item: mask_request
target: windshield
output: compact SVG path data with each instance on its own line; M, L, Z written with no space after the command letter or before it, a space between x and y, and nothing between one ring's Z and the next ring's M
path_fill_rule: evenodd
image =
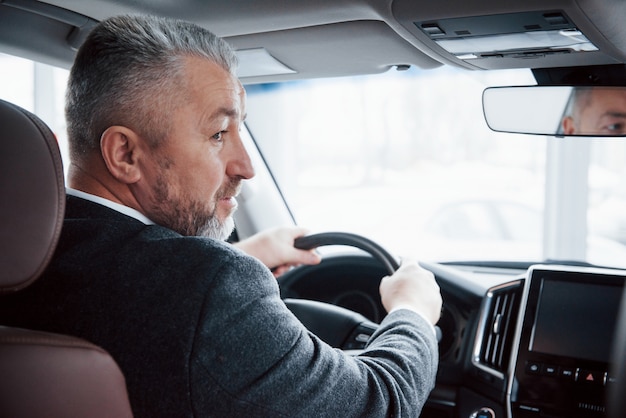
M317 232L336 230L359 233L376 240L397 254L437 261L522 261L537 262L549 259L585 261L599 265L626 266L626 203L624 192L626 145L624 140L582 140L497 133L489 130L482 115L481 96L485 87L499 85L535 85L530 70L475 72L443 68L434 70L392 71L379 75L248 86L248 127L268 162L298 224Z

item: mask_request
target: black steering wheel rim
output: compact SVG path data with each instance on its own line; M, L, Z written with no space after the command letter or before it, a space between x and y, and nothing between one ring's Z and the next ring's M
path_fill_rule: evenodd
M321 246L332 245L343 245L355 247L363 250L367 252L383 264L389 275L394 273L399 267L397 259L381 246L368 238L356 234L343 232L325 232L297 238L294 243L295 248L310 250Z

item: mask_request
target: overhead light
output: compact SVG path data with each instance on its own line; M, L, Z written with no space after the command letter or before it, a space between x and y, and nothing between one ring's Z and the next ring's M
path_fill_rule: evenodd
M484 36L464 37L448 39L436 39L436 43L450 53L461 59L470 59L482 56L500 54L505 55L523 52L542 51L546 52L555 51L586 52L599 50L578 30L553 30L551 31L531 31L520 33L503 34Z
M237 77L249 77L275 75L288 74L298 73L298 72L288 67L276 59L264 48L255 48L253 49L237 50L236 52L239 62L239 66L237 72Z
M433 21L413 22L417 27L434 42L449 53L462 60L471 60L489 58L532 58L538 56L589 52L599 50L577 27L564 11L556 10L547 10L493 15L443 19Z

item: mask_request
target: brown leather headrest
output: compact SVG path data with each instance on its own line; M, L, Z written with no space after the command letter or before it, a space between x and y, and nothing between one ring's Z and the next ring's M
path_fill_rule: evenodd
M0 292L9 292L18 290L26 286L37 278L45 268L53 254L61 229L65 206L64 176L60 151L54 135L48 127L36 116L13 104L0 100Z

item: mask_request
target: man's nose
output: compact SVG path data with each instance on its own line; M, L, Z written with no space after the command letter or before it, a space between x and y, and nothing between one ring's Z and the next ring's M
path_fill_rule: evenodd
M237 135L236 139L231 142L233 148L231 151L226 169L226 174L230 177L237 177L245 179L249 179L253 177L255 173L250 157L239 135Z

